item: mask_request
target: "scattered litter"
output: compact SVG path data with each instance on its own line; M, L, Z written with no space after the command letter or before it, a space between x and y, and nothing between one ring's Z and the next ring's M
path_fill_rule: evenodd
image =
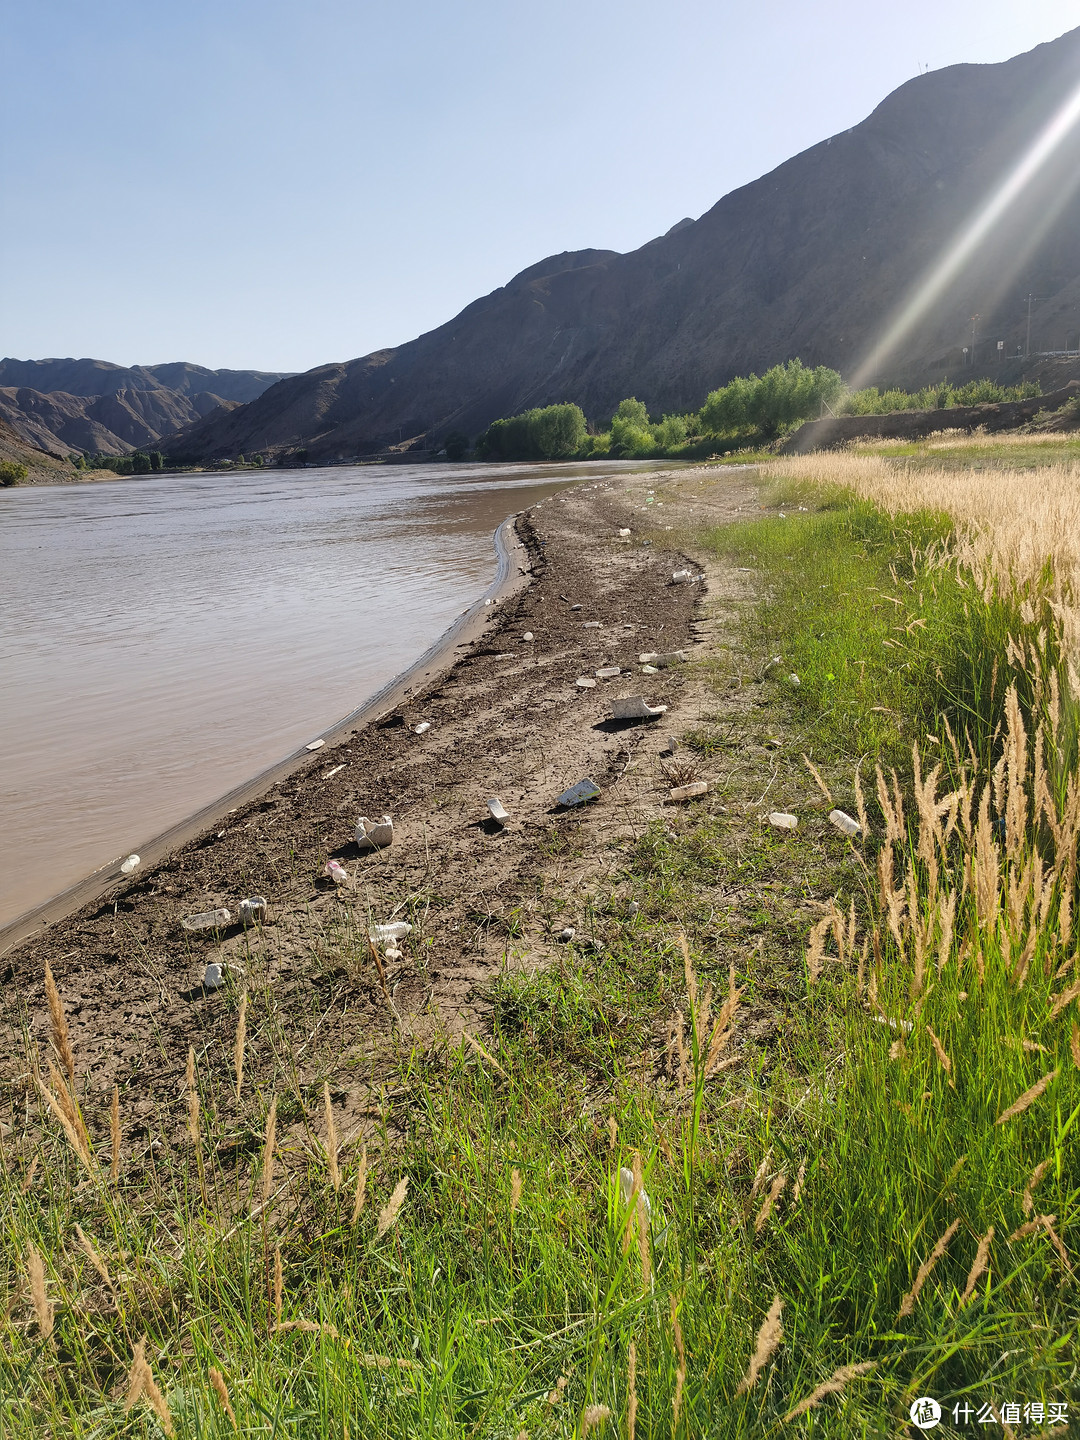
M120 867L121 873L126 874L132 873L141 863L140 856L136 854L130 854L122 863Z
M671 652L647 652L639 654L639 663L651 665L661 669L670 667L677 664L686 662L689 658L688 653L681 650Z
M335 884L341 884L348 883L349 879L348 873L342 865L337 860L331 859L326 862L322 875L333 880Z
M602 623L598 621L588 621L583 623L583 628L602 628Z
M579 611L583 608L580 603L576 603L571 605L571 611Z
M412 927L410 923L402 921L396 921L385 924L375 925L373 931L369 932L369 938L375 943L386 945L398 941L411 933Z
M515 652L501 652L494 655L493 658L496 661L508 660L510 659L517 658Z
M523 642L532 642L534 639L534 634L530 631L526 631L521 637Z
M394 837L393 824L390 815L383 815L379 821L372 821L363 816L358 820L355 834L356 842L361 850L380 848L391 845Z
M776 828L790 830L796 829L798 825L798 819L795 815L784 812L770 812L767 817L770 824Z
M193 932L212 929L223 929L231 924L232 918L230 911L224 907L210 911L197 913L183 918L181 923L185 930Z
M576 932L574 927L568 926L559 932L555 939L562 943L568 943L573 940Z
M596 688L596 680L588 677L581 677L577 679L576 684L579 688L588 689Z
M487 806L493 819L501 826L504 826L511 818L509 813L505 808L501 800L497 797L492 797L487 800Z
M642 666L642 673L651 675L659 673L658 668L650 664L646 664Z
M661 754L674 755L678 747L678 741L677 737L673 735L669 735L666 747L661 752Z
M340 764L324 774L324 780L327 780L338 773L345 768L345 764Z
M321 738L308 744L304 747L309 751L315 751L321 748L325 745L325 739Z
M641 719L650 720L657 719L667 711L667 706L650 707L641 695L622 698L611 700L612 715L615 720L626 720Z
M403 953L395 946L390 946L384 950L385 957L389 960L399 960Z
M566 807L576 806L600 795L600 789L591 778L586 777L569 788L558 797L556 805Z
M629 1206L633 1198L634 1186L634 1177L632 1171L626 1167L620 1167L619 1175L621 1203L625 1207ZM643 1188L639 1193L639 1199L643 1206L647 1218L651 1218L651 1203L647 1192Z
M898 1020L879 1015L873 1017L876 1022L907 1034L911 1033L913 1029L913 1022L906 1020Z
M206 990L215 990L224 986L224 981L221 963L208 963L205 968L202 984Z
M421 735L427 732L431 727L430 722L422 722L413 728L416 735Z
M630 536L631 532L630 528L620 528L618 531L618 536L621 538L625 538Z
M614 678L621 674L621 667L613 666L603 667L595 671L596 678L601 679L607 679Z
M493 602L490 598L485 598L484 603L485 607L491 606Z
M670 790L670 798L674 801L680 801L697 797L706 794L709 785L704 781L696 781L685 785L675 787Z
M237 917L241 924L248 924L267 921L268 903L264 896L253 896L244 899L239 903Z
M841 810L835 809L829 813L828 818L834 826L848 836L855 836L861 831L860 822Z
M640 910L640 906L638 902L634 901L630 901L627 908L630 918L635 918L638 914Z
M684 584L691 583L693 578L691 571L683 569L673 573L671 579L671 584Z
M801 684L800 678L796 673L791 673L788 678L790 683L793 687L798 688Z

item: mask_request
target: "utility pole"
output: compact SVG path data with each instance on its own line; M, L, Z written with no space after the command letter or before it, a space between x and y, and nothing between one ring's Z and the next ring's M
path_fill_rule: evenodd
M1030 358L1030 353L1032 314L1032 305L1035 298L1031 293L1027 297L1027 304L1028 308L1027 315L1027 330L1026 339L1025 358Z
M976 347L977 325L979 318L978 312L971 317L971 362L973 366L975 362Z

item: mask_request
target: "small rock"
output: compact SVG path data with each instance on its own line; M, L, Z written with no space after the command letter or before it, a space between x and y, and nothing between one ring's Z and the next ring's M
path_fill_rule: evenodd
M678 741L677 737L673 735L669 735L666 745L660 754L673 755L676 753L678 746Z
M640 911L640 906L638 902L634 901L630 901L627 908L630 918L636 918Z
M397 960L401 958L402 952L395 946L390 946L384 950L385 957L389 960Z
M521 637L523 642L533 642L534 638L533 632L527 631Z
M621 538L625 538L630 536L631 532L630 528L620 528L618 531L618 536Z
M659 673L658 668L650 664L646 664L642 666L642 673L644 674L653 675Z

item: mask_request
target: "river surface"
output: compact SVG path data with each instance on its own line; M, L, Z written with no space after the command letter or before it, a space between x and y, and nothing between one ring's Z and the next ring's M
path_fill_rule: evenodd
M63 890L295 751L359 705L412 663L492 582L497 566L492 534L503 520L576 478L647 466L449 466L428 464L139 477L87 485L0 490L0 926Z

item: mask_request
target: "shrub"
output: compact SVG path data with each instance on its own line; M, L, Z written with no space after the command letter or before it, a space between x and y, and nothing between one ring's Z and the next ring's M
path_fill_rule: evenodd
M755 432L763 437L772 438L795 423L818 415L824 404L833 404L843 394L843 382L838 372L823 366L808 369L798 358L772 367L761 376L737 377L727 385L709 394L700 414L701 427L707 433L717 435L735 435Z
M11 461L0 461L0 486L8 487L16 485L26 478L29 472L27 465Z

